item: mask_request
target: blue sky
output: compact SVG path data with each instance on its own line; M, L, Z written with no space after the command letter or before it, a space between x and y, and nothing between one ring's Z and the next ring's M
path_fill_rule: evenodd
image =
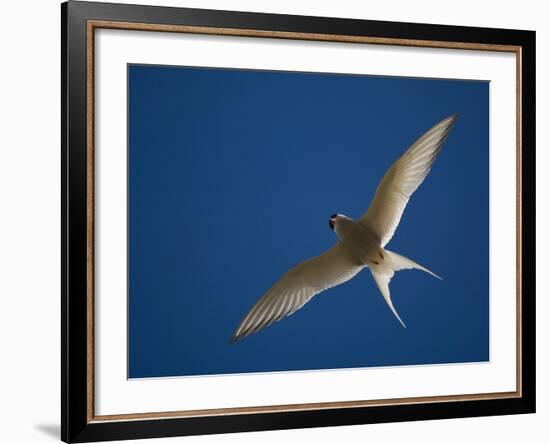
M488 146L489 86L487 82L135 65L129 65L129 295L129 378L487 361L489 357L488 208ZM365 211L384 172L412 142L435 123L457 111L461 114L429 176L411 199L393 239L386 247L422 264L444 278L442 282L420 271L398 271L390 286L394 305L407 326L405 330L395 319L366 270L350 282L320 294L295 314L235 344L228 343L232 332L257 299L290 267L333 246L336 237L327 224L329 215L340 212L356 219Z

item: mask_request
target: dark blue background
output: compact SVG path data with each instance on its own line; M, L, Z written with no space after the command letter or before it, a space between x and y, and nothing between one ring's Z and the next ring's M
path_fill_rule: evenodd
M483 361L489 359L488 244L488 117L489 83L483 82L129 65L129 377L147 377ZM347 283L323 293L293 315L237 343L228 344L231 333L258 298L290 267L331 247L336 237L327 225L328 217L336 211L358 219L364 213L384 172L413 141L434 124L456 111L461 115L429 177L411 199L389 248L422 264L444 277L442 282L420 271L399 271L390 286L395 306L409 328L401 328L378 291L367 269Z

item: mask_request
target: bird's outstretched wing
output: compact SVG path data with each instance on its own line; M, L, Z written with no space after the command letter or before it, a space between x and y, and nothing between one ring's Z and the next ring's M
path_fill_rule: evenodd
M320 255L304 261L293 268L283 275L276 284L261 297L243 319L233 334L231 341L233 342L243 338L293 313L299 309L318 293L347 281L354 277L363 267L346 249L342 244L338 243L332 248Z
M392 237L399 223L405 208L411 196L421 184L429 172L437 156L457 117L457 113L438 123L421 136L387 171L379 184L374 197L368 209L359 221L374 235L383 247L387 244Z

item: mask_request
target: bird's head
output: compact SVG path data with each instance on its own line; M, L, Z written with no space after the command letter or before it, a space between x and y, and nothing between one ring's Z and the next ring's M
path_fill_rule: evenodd
M329 226L333 231L335 227L337 221L340 216L339 214L334 214L330 216L329 221Z

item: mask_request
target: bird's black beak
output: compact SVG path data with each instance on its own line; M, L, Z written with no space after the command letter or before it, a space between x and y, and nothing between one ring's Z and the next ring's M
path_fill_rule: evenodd
M332 229L330 230L334 230L335 225L336 215L334 215L329 218L329 227Z

